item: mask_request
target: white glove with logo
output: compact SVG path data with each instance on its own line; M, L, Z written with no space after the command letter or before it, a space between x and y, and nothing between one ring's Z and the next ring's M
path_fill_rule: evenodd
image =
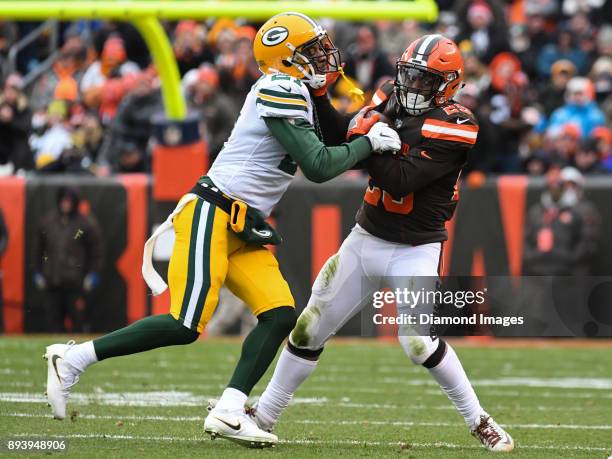
M374 152L381 153L389 151L399 151L401 148L401 142L398 133L385 123L381 122L376 122L365 136L369 139Z

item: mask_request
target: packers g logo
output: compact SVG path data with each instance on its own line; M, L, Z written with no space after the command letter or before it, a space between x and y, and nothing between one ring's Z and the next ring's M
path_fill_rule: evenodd
M276 26L271 28L264 33L262 37L262 43L266 46L274 46L279 44L286 40L289 34L288 30L284 27L280 26Z

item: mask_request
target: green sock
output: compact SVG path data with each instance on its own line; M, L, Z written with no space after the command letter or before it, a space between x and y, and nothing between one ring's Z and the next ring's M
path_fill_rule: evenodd
M146 317L128 326L93 340L94 350L99 361L107 358L137 353L165 346L189 344L197 339L199 333L186 327L169 314Z
M295 325L296 317L294 308L288 306L272 309L259 315L257 325L246 338L243 343L241 356L228 387L234 388L248 395L263 375L275 357L278 349Z

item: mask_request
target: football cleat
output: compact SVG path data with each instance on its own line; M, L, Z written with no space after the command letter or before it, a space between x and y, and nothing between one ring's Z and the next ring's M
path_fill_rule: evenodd
M209 401L209 413L204 422L204 431L211 435L212 440L218 437L224 438L249 448L264 448L274 446L278 441L277 436L259 428L254 421L245 411L241 410L232 412L213 408Z
M274 425L269 423L268 423L259 416L257 410L257 403L250 405L245 405L244 413L254 422L260 429L272 434ZM216 399L208 399L207 411L210 412L214 409L219 400Z
M48 346L43 357L47 362L48 367L46 393L48 404L52 409L54 419L63 420L66 416L66 406L72 388L79 380L79 373L71 365L64 361L64 356L67 350L76 343L70 340L67 344L56 344Z
M495 452L511 452L514 448L514 442L511 436L488 415L484 414L480 416L480 420L478 425L475 429L471 431L472 435L476 437L488 450Z

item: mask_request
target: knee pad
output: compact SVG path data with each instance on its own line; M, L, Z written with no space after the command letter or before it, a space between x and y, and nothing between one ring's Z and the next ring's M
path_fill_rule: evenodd
M434 340L428 336L418 336L404 335L400 334L398 337L400 343L404 351L413 363L419 365L424 364L436 351L443 341L437 338Z
M302 312L298 318L295 326L290 335L289 340L292 345L297 348L316 349L322 348L322 343L318 343L314 342L316 338L319 327L320 311L318 307L313 306L309 306Z

